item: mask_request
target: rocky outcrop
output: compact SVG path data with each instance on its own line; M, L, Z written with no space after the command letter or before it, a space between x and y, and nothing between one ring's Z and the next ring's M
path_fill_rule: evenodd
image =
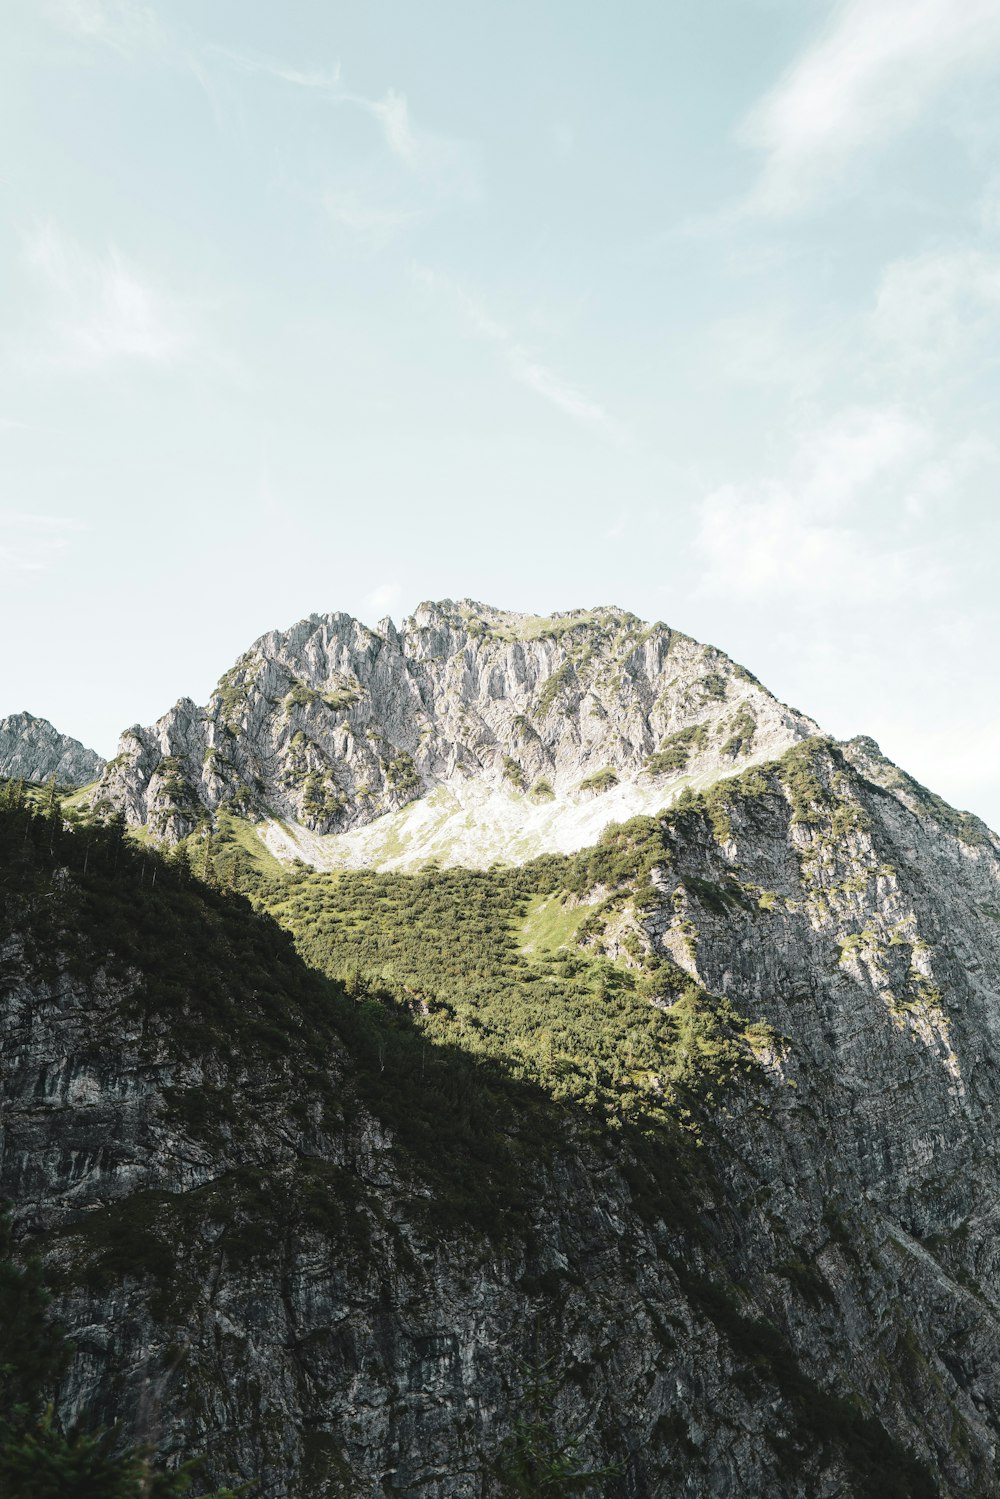
M60 785L83 786L95 781L104 771L106 763L101 757L75 739L59 733L46 719L24 712L0 719L0 778L19 779L37 782L47 781L53 774Z
M682 785L704 783L776 755L817 728L811 720L777 702L752 676L719 651L610 607L537 619L472 602L423 604L399 631L386 619L374 632L345 614L313 615L289 629L266 634L223 676L205 708L183 699L153 727L127 730L101 781L99 795L166 842L177 842L223 808L258 823L289 824L312 833L342 835L426 797L437 788L475 782L522 804L525 813L544 806L534 852L585 844L605 822L666 804ZM500 818L484 843L481 862L519 855ZM603 818L576 809L617 789ZM562 813L580 824L575 843L557 835ZM275 850L312 858L314 843L286 849L279 841Z
M615 1465L596 1490L615 1499L850 1495L881 1499L999 1494L994 1452L1000 1431L1000 1153L1000 841L911 782L864 740L841 748L814 740L667 816L651 885L616 914L667 972L679 966L757 1025L757 1065L706 1096L677 1136L606 1126L515 1092L496 1112L495 1146L512 1171L492 1184L497 1156L478 1167L501 1217L485 1228L412 1154L411 1143L438 1119L440 1163L467 1147L470 1102L457 1078L434 1082L428 1115L392 1114L393 1060L370 1041L366 1092L357 1032L325 1030L331 1011L259 936L267 976L251 981L237 961L254 943L230 932L220 896L185 933L183 963L152 981L147 910L129 964L74 960L69 936L42 953L15 921L3 942L4 1132L0 1190L17 1204L17 1223L62 1281L58 1307L76 1343L61 1408L140 1413L140 1431L168 1455L204 1450L215 1478L256 1477L271 1498L486 1499L527 1422L577 1446L586 1466Z

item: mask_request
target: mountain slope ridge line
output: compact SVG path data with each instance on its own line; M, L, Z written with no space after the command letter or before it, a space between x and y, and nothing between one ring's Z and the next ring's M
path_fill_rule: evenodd
M204 709L183 698L153 726L126 729L94 797L121 811L130 825L170 844L208 830L221 810L245 820L272 854L325 867L409 867L432 861L481 867L497 859L515 864L545 852L569 852L594 842L607 823L662 810L686 787L698 788L774 757L818 730L813 720L779 702L750 673L716 648L612 606L541 616L504 611L470 600L424 603L398 628L387 618L373 631L346 613L317 614L260 637L221 678Z

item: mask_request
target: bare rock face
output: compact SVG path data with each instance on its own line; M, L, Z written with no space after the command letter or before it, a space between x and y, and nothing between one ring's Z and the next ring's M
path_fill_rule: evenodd
M373 631L343 613L309 617L288 630L267 633L223 676L204 710L184 698L153 727L128 729L102 779L98 794L123 810L130 825L146 825L156 837L175 843L222 807L255 821L286 822L309 833L344 835L426 797L438 787L474 782L532 807L552 803L552 826L583 803L623 786L605 821L666 804L683 784L702 784L772 757L817 729L811 720L779 703L728 656L659 624L649 625L616 608L577 611L545 618L508 613L469 601L423 604L398 632L389 619ZM484 849L482 863L511 853L495 841ZM544 828L536 852L563 844ZM593 840L583 833L574 846Z
M61 785L84 786L97 779L105 769L106 762L95 752L86 748L78 740L59 733L46 719L24 712L0 719L0 777L42 782L54 775Z
M864 739L842 747L813 740L665 818L651 888L620 914L649 953L679 966L757 1025L756 1066L707 1097L690 1171L677 1148L559 1114L551 1136L518 1137L515 1114L497 1133L498 1150L515 1140L520 1215L491 1237L407 1161L411 1119L381 1120L378 1057L367 1102L358 1095L350 1046L320 1033L304 987L279 1046L258 1013L282 978L272 955L270 990L229 996L213 969L203 991L175 971L161 974L152 1000L137 968L59 971L13 929L5 940L1 1041L7 1062L0 1191L16 1203L18 1226L63 1278L58 1308L76 1344L62 1411L145 1412L141 1430L166 1455L205 1451L215 1480L252 1476L274 1498L489 1499L520 1421L537 1420L590 1465L614 1465L598 1490L612 1498L996 1497L1000 1419L1000 1152L1000 839L917 786ZM188 972L213 964L226 935L218 902L195 932ZM524 1371L553 1376L547 1402Z

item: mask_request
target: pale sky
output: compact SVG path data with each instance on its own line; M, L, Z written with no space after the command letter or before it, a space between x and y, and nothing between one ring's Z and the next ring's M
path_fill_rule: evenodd
M183 694L204 702L218 677L257 635L317 611L400 619L422 599L467 596L536 613L611 602L720 646L839 738L863 732L933 789L1000 826L1000 707L996 692L1000 349L1000 0L639 0L611 6L568 0L286 0L7 0L0 51L0 603L4 641L0 712L34 711L109 756L123 727L153 720Z

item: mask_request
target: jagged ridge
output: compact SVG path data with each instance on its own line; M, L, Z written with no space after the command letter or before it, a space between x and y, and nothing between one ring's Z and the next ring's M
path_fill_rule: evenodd
M444 862L486 865L496 858L520 860L547 849L569 850L591 843L607 822L665 806L684 785L701 785L775 755L817 729L811 720L777 702L752 676L721 653L659 623L650 626L619 608L579 610L544 618L506 612L470 601L423 604L398 630L386 619L373 631L346 614L316 615L258 640L221 679L204 710L184 698L154 726L127 730L100 783L99 796L169 843L190 835L221 808L254 821L274 852L320 864L414 862L443 856Z
M96 780L104 771L106 763L103 758L72 737L59 733L49 721L23 711L0 720L0 777L39 782L47 780L54 775L61 785L84 786Z

